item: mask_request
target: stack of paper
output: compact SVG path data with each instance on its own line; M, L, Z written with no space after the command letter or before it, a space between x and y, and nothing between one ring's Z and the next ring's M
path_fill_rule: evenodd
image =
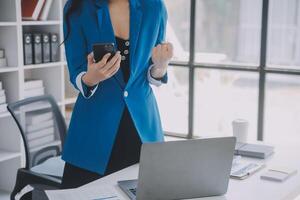
M26 135L28 140L28 144L30 148L32 148L47 144L48 143L53 142L55 139L55 132L53 115L51 111L33 111L35 112L30 112L26 114Z
M44 95L45 91L44 93L43 81L41 80L26 80L24 86L24 97L27 98L37 96Z
M0 113L2 113L6 111L7 111L6 97L5 92L5 91L2 86L2 82L0 80Z
M236 143L235 150L235 155L239 155L249 157L259 158L264 159L268 157L274 153L274 147L262 144L256 144L240 143Z

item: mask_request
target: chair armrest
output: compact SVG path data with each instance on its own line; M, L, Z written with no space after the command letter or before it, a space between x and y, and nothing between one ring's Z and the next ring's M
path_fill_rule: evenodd
M32 162L30 165L30 166L34 166L39 164L43 162L52 157L54 157L60 155L60 151L58 146L56 145L52 146L49 146L42 149L41 149L35 153L33 157Z
M22 176L22 178L27 179L29 185L30 184L40 184L47 185L55 187L60 188L61 184L61 180L57 178L50 176L46 176L48 175L40 174L29 170L23 169L25 168L20 168L18 171L18 175Z

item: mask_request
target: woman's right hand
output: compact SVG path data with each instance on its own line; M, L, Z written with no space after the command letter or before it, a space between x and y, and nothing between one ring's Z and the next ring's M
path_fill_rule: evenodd
M111 54L109 53L103 56L103 57L99 62L95 63L93 53L90 53L87 58L88 62L88 68L86 74L83 75L82 80L86 85L91 86L97 85L98 83L107 79L111 77L119 70L121 61L121 56L119 51L117 51L115 55L109 60L108 59L110 58Z

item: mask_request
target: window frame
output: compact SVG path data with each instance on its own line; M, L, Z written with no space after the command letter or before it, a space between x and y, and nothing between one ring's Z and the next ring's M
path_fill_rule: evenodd
M195 45L196 37L195 39L196 31L196 6L197 0L190 0L190 23L189 46L189 58L188 62L172 61L171 60L170 65L177 67L181 67L189 69L189 81L188 85L189 89L188 104L188 133L185 135L181 133L177 133L165 132L165 135L170 136L189 139L194 139L199 137L194 135L194 106L195 88L194 84L195 78L195 69L212 69L225 70L236 71L257 72L259 75L258 101L257 136L257 140L262 141L264 140L264 130L265 100L266 76L268 74L298 75L300 75L300 70L290 69L284 69L268 67L267 60L268 31L269 15L269 6L270 0L262 0L262 10L261 27L260 54L259 65L255 67L250 65L239 65L213 64L200 64L195 62Z

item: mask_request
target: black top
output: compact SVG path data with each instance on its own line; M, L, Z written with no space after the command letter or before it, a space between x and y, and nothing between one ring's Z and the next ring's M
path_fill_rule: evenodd
M139 135L133 122L130 114L126 105L124 109L118 130L116 137L110 157L106 172L106 175L122 169L139 162L140 151L142 143L140 139ZM130 75L129 44L130 46L129 40L125 40L116 36L117 47L120 52L122 57L121 66L120 66L123 73L124 80L127 84Z
M122 60L121 62L121 66L120 66L123 73L123 75L125 83L127 83L129 79L130 75L130 63L129 48L130 44L129 40L125 40L121 38L117 37L116 36L116 41L118 50L120 51Z

